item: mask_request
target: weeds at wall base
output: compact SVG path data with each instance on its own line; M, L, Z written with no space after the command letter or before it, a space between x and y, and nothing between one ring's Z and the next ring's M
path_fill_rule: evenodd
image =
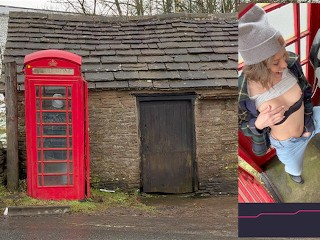
M78 200L73 201L67 200L41 200L32 198L27 195L25 189L21 188L16 192L10 192L2 185L0 185L0 210L3 214L5 207L12 206L66 206L66 205L70 206L71 213L82 213L89 214L102 213L108 210L108 208L117 207L135 209L141 211L148 212L152 212L156 210L152 207L148 206L144 204L140 201L140 197L138 193L128 193L122 192L118 190L113 193L102 192L96 189L91 189L91 198L86 199L78 201Z

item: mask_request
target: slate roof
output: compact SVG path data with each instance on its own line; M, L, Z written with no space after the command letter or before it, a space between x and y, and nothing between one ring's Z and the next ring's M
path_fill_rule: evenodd
M46 49L58 49L72 52L81 55L83 63L82 68L90 88L97 88L112 89L116 88L127 89L170 89L193 88L237 87L237 24L235 15L201 15L179 14L163 15L151 17L122 18L75 15L69 15L11 12L9 16L8 33L4 61L16 61L18 65L18 86L19 90L24 90L22 70L24 56L35 51Z

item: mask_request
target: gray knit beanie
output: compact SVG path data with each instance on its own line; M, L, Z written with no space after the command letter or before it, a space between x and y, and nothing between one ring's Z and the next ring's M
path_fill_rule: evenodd
M248 12L239 19L239 51L246 65L250 65L258 63L263 61L274 55L281 50L281 48L285 46L279 39L282 34L269 24L265 11L261 7L254 5Z

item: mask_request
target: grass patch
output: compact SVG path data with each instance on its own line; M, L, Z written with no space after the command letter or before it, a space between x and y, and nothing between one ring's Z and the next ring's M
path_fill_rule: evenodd
M8 194L7 189L2 185L0 185L0 197L6 197Z
M152 212L156 208L148 206L141 202L140 196L137 192L129 193L118 191L111 193L102 192L96 189L91 189L91 197L87 199L78 201L62 200L41 200L32 198L27 195L25 190L19 190L21 191L10 193L5 187L0 185L0 208L2 212L6 206L12 206L70 206L71 212L76 213L101 213L111 207L116 207L129 208L147 212Z
M6 134L6 128L1 128L0 126L0 134Z

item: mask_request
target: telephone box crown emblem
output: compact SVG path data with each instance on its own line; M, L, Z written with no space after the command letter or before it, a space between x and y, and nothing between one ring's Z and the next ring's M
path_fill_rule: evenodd
M51 59L48 64L49 66L53 67L57 66L58 63L53 59Z

